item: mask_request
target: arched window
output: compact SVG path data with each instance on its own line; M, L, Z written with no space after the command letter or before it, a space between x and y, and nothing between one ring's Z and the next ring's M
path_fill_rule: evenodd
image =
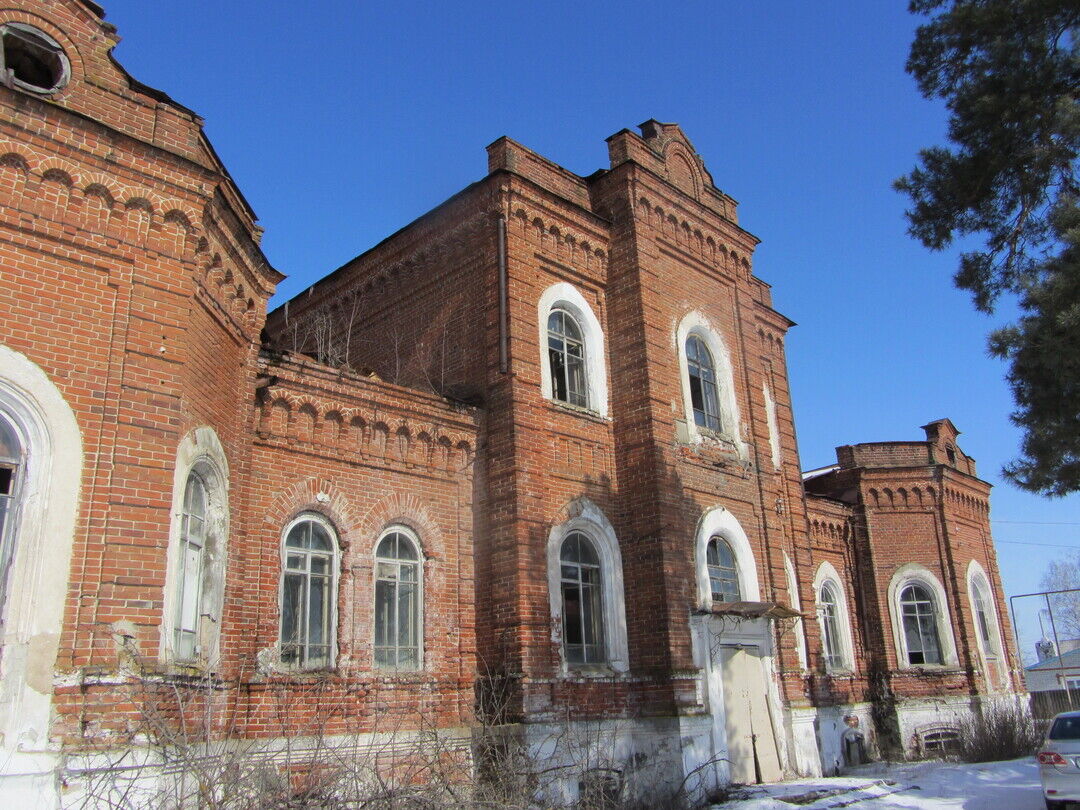
M281 663L303 669L328 667L331 663L333 646L336 581L336 540L329 524L319 516L305 514L293 522L285 534L281 606Z
M418 545L401 527L389 530L380 540L376 550L375 617L374 651L376 667L391 669L417 669L420 665L420 557Z
M823 652L827 670L831 670L844 668L846 664L841 637L839 598L835 588L831 582L826 582L821 586L819 598L819 608L823 639Z
M707 552L707 563L712 597L713 601L724 602L735 602L742 600L739 582L739 573L735 556L728 542L720 536L713 536L708 543Z
M989 602L981 584L977 579L973 579L971 584L974 607L976 626L983 649L988 657L994 657L996 651L989 616Z
M228 495L228 465L224 450L214 430L208 426L200 426L186 434L178 444L173 491L173 505L166 572L160 652L163 660L202 666L219 664L219 635L225 583L229 518Z
M198 642L201 608L201 587L208 529L207 511L208 501L206 485L199 474L193 471L188 476L184 492L178 552L176 614L174 624L173 649L178 660L189 660L195 657Z
M573 664L587 664L605 661L603 635L603 604L601 588L601 569L600 560L590 539L583 532L571 532L563 541L560 553L563 626L563 643L567 662Z
M21 475L25 450L15 426L0 412L0 626L3 625L4 609L8 587L9 572L14 555L16 539L15 530Z
M695 424L715 432L721 432L720 409L716 373L713 357L703 340L697 334L691 334L686 341L685 347L690 395Z
M681 442L718 444L736 452L746 459L749 449L740 436L740 418L738 401L735 395L734 372L730 354L720 333L700 311L691 311L682 317L675 331L674 349L678 360L683 402L683 418L676 421L676 439Z
M584 339L581 328L572 315L563 308L553 308L548 318L548 349L553 399L583 408L589 408L588 390L586 378L586 359Z
M541 393L544 398L593 412L602 416L608 416L608 397L604 337L600 322L587 299L571 283L557 282L543 291L537 303L537 318Z
M942 664L943 660L937 626L937 612L934 600L930 591L920 583L912 583L903 588L900 595L900 603L908 664L914 665L933 664Z
M0 82L9 86L43 94L55 92L66 84L70 76L70 63L59 43L49 35L34 27L21 22L8 22L0 26Z

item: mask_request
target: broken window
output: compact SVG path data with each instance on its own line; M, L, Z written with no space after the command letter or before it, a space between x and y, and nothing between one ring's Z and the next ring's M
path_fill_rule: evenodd
M843 668L844 660L840 635L838 598L832 583L826 582L821 586L820 595L820 612L823 635L823 650L825 658L826 669L831 670Z
M186 661L193 659L198 651L198 641L201 606L202 577L207 540L208 497L206 483L195 471L188 475L184 496L179 550L177 586L177 612L174 628L174 652L177 660Z
M605 660L603 637L603 620L600 560L591 540L581 532L571 532L563 542L560 554L563 619L563 639L566 659L569 664L586 664L599 663Z
M699 426L719 433L721 429L718 389L714 361L711 353L701 338L695 334L687 338L685 347L691 400L695 423Z
M548 319L548 346L552 386L552 396L556 400L583 408L589 408L584 341L581 329L576 320L565 309L553 309Z
M22 23L10 22L0 26L0 39L3 44L0 71L5 85L38 93L51 93L63 87L70 77L70 65L66 55L58 42L37 28Z

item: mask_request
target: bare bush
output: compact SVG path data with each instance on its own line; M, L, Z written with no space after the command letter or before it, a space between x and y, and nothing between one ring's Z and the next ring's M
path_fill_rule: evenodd
M1014 759L1032 755L1041 741L1040 735L1029 712L1024 707L1013 701L1002 700L983 704L981 711L972 713L958 723L957 757L963 761L973 763Z
M134 661L123 686L115 687L134 711L125 731L115 730L88 741L83 750L69 750L63 781L69 786L64 805L81 808L185 810L290 810L309 807L324 810L548 810L555 807L582 810L642 810L653 807L690 808L704 791L708 762L676 786L670 785L670 763L660 758L626 757L627 720L553 720L542 733L526 729L510 716L518 679L503 666L487 670L476 682L476 722L469 728L439 728L423 710L392 712L394 697L381 695L377 682L363 686L369 711L363 726L356 716L355 696L339 678L271 676L257 683L258 695L243 674L228 682L212 675L178 675L139 669ZM250 737L237 718L254 707L272 731L271 736Z

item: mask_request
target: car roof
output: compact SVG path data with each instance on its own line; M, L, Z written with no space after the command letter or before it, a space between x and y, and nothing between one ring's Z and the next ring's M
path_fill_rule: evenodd
M1064 718L1080 718L1080 710L1073 710L1060 713L1055 715L1053 719Z

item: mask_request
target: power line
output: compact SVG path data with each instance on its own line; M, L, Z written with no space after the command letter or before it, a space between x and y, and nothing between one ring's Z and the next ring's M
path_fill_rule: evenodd
M1080 522L1071 522L1039 521L999 520L995 519L990 521L993 523L1018 524L1033 525L1053 525L1076 526L1080 526Z
M1071 545L1050 543L1027 541L1018 541L996 540L994 542L998 544L1015 544L1037 546L1064 548L1080 551L1080 545Z

